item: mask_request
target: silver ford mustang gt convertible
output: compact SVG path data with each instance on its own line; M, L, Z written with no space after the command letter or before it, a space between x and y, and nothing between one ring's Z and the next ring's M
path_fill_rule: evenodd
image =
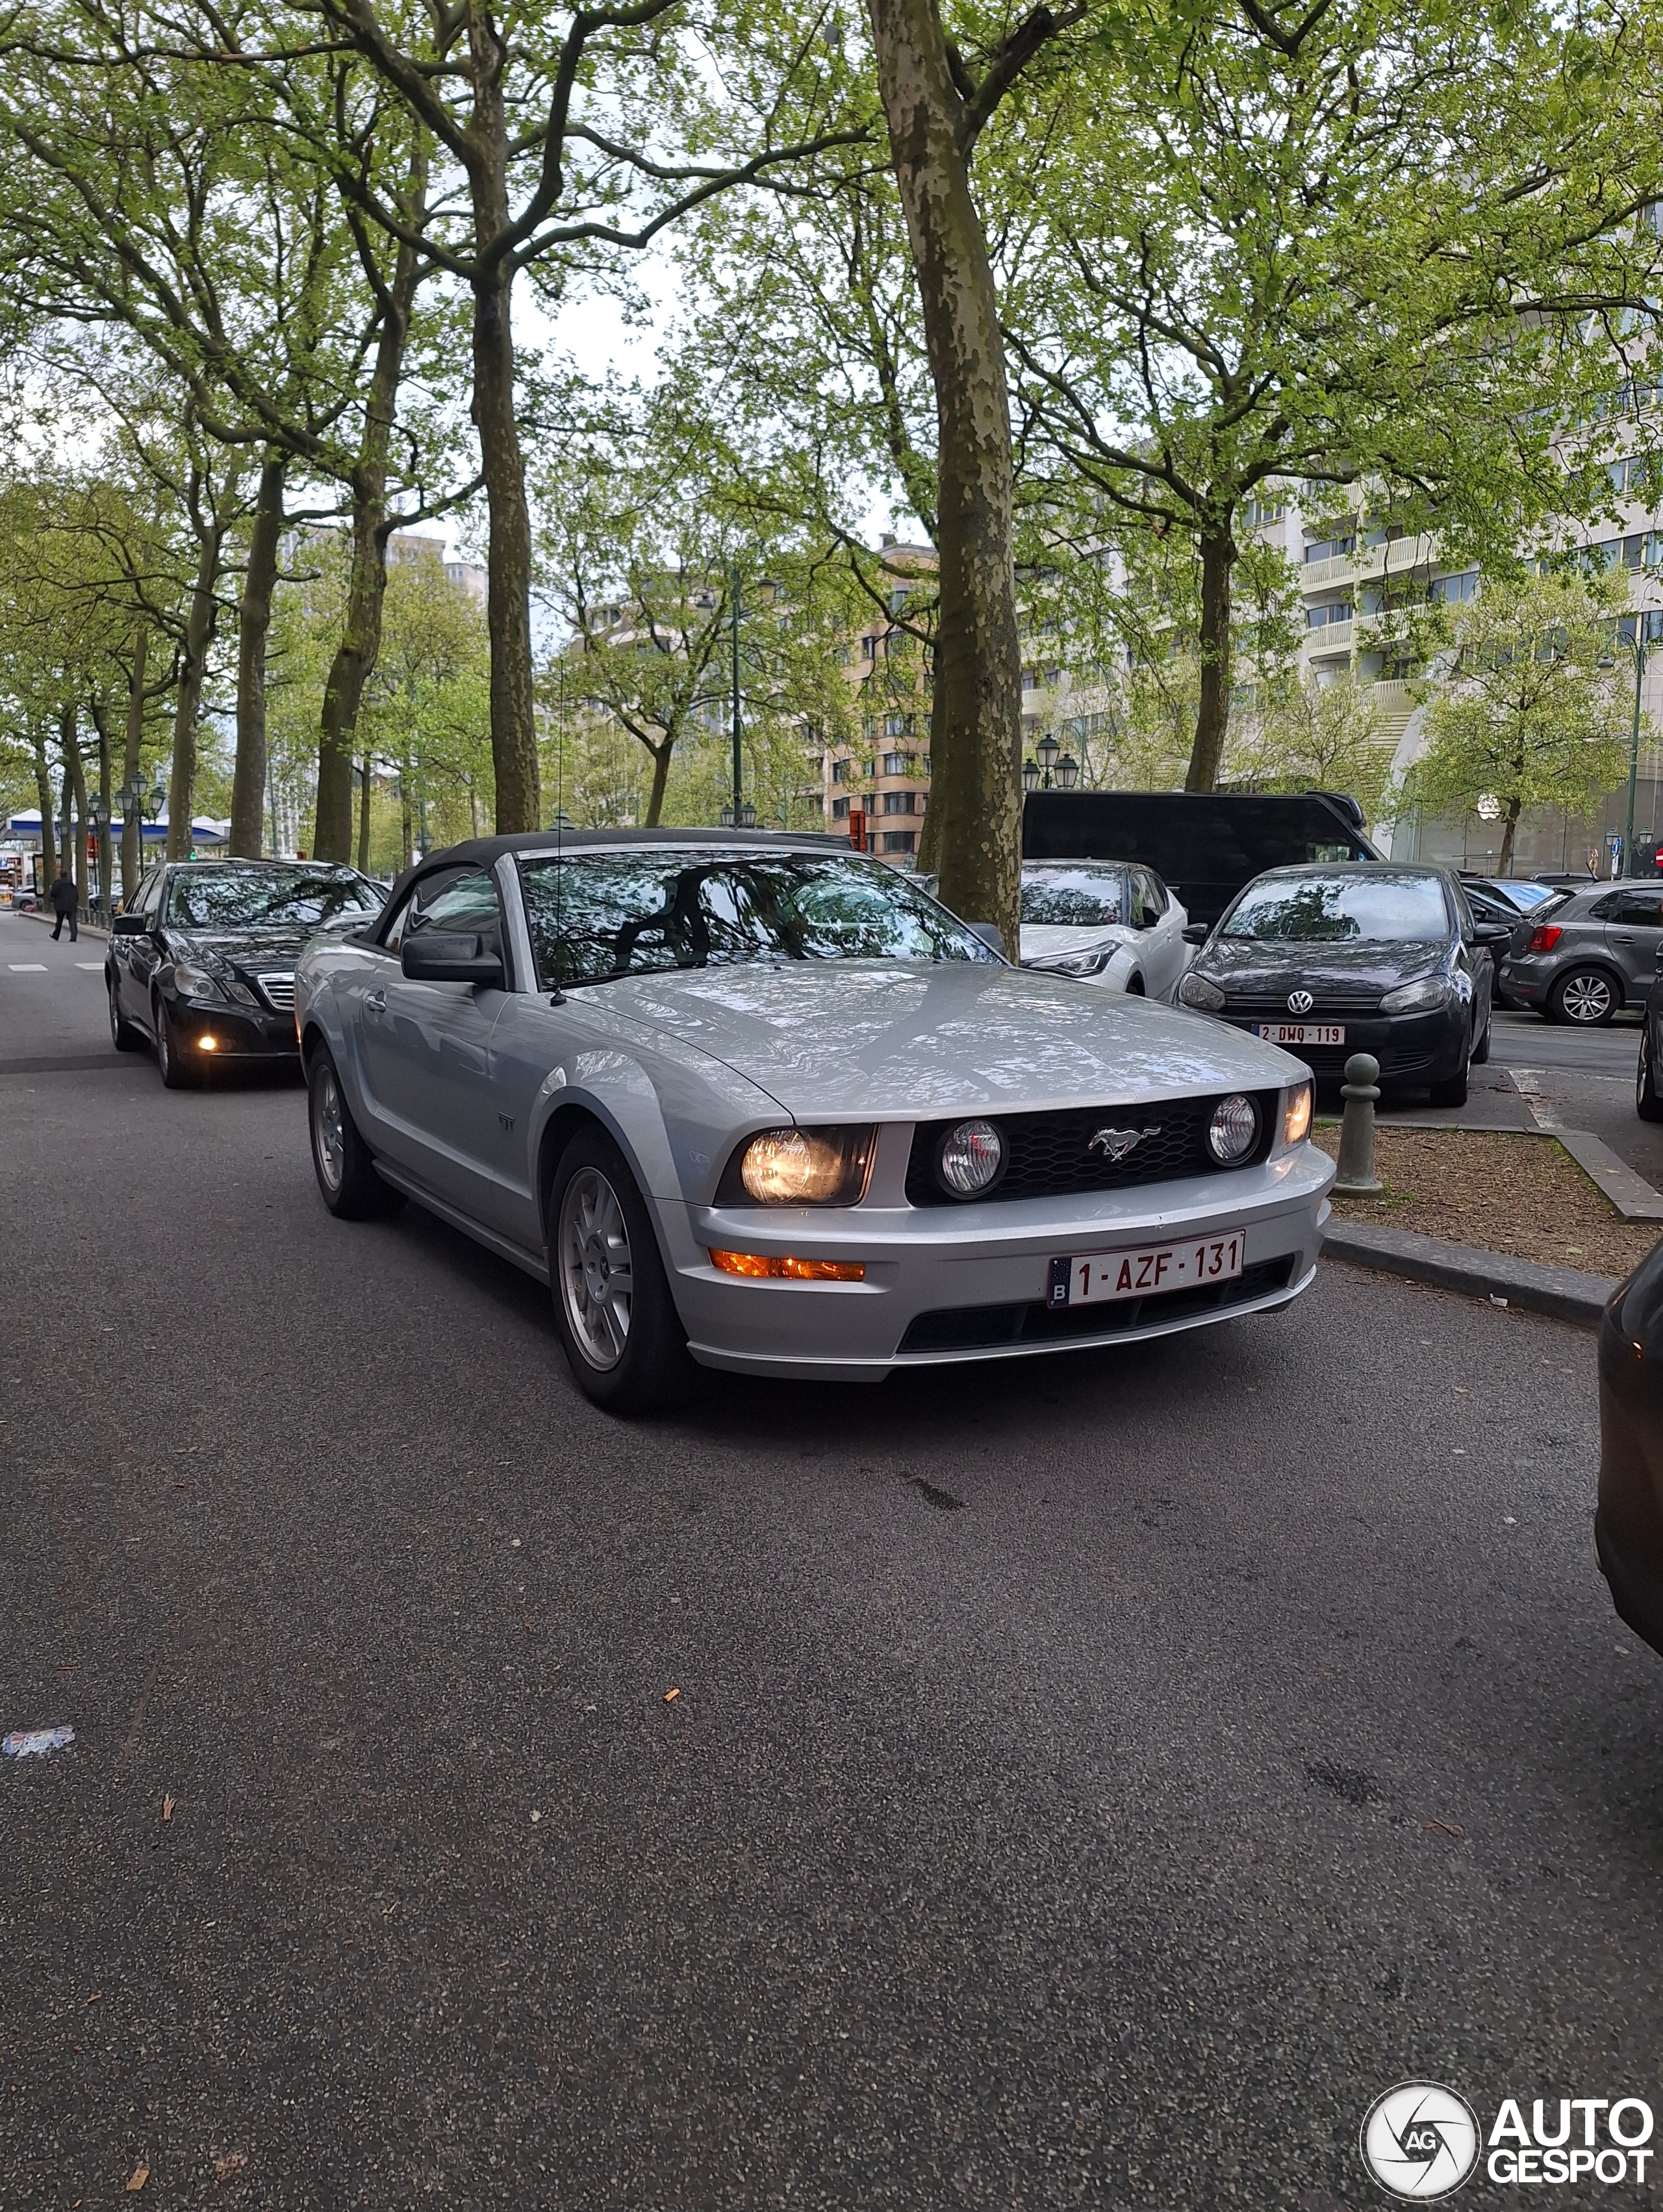
M379 920L355 939L315 940L297 967L295 1002L317 1177L334 1214L362 1218L413 1199L544 1281L579 1386L617 1412L643 1411L671 1395L693 1362L784 1377L875 1377L898 1368L1131 1340L1286 1304L1313 1280L1333 1166L1308 1140L1312 1093L1301 1062L1213 1019L1014 967L904 878L832 839L713 831L599 831L483 839L430 856L399 883Z

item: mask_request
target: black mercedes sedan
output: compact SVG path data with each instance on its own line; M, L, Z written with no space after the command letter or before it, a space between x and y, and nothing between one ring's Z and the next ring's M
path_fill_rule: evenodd
M385 903L383 888L350 867L312 863L240 860L165 864L147 877L113 919L105 967L112 1039L117 1050L134 1051L153 1043L163 1083L171 1089L193 1085L212 1066L286 1060L299 1065L294 1010L294 969L302 950L319 932L350 932L373 924Z
M1338 1081L1348 1057L1362 1051L1378 1060L1382 1089L1425 1091L1437 1107L1459 1107L1467 1097L1469 1066L1486 1060L1489 1051L1493 964L1487 941L1499 926L1476 923L1455 873L1447 869L1386 861L1291 866L1263 874L1240 893L1206 938L1179 988L1179 1003L1218 1017L1298 1054L1322 1085Z
M1663 1652L1663 1244L1662 1239L1607 1305L1599 1337L1599 1364L1601 1449L1595 1536L1598 1558L1617 1613L1644 1641Z

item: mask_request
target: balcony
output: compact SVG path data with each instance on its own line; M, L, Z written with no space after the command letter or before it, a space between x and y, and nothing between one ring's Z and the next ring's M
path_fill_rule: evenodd
M1315 658L1340 653L1349 653L1353 647L1356 625L1354 618L1308 629L1304 641L1308 657Z
M1356 572L1357 562L1354 555L1343 555L1304 562L1299 569L1301 587L1307 591L1351 580Z

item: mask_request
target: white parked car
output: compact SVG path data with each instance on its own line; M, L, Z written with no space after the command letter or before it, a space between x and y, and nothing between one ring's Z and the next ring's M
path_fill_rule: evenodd
M1021 878L1020 957L1023 966L1085 980L1106 988L1171 1001L1192 953L1183 937L1188 914L1153 870L1142 866L1093 860L1025 861Z
M380 921L354 940L314 942L296 969L296 1006L319 1186L333 1213L361 1218L412 1198L553 1287L555 1319L575 1377L593 1400L623 1412L645 1409L671 1392L689 1364L774 1376L872 1379L899 1368L1137 1339L1286 1304L1313 1279L1333 1166L1307 1139L1312 1097L1306 1069L1287 1054L1212 1020L1012 967L908 880L835 840L708 832L608 832L483 839L430 857L398 885Z

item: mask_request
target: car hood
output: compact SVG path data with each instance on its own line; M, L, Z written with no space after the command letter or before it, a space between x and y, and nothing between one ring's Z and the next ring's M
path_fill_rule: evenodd
M596 989L611 1008L717 1059L745 1075L798 1118L910 1119L973 1109L1005 1111L1285 1085L1305 1078L1303 1064L1213 1019L1020 969L977 963L886 962L735 967L630 978Z
M340 931L314 925L230 932L195 931L170 927L165 932L168 946L176 957L191 958L193 955L216 957L239 969L293 968L305 946L314 939L339 939ZM375 919L368 915L362 918L367 924Z
M1127 925L1103 925L1087 926L1023 925L1020 931L1020 954L1023 962L1050 956L1082 952L1106 947L1129 945L1135 933Z
M1210 943L1197 960L1196 970L1234 996L1276 995L1296 988L1351 993L1382 992L1440 969L1447 957L1447 943L1268 944L1255 940L1221 939Z

